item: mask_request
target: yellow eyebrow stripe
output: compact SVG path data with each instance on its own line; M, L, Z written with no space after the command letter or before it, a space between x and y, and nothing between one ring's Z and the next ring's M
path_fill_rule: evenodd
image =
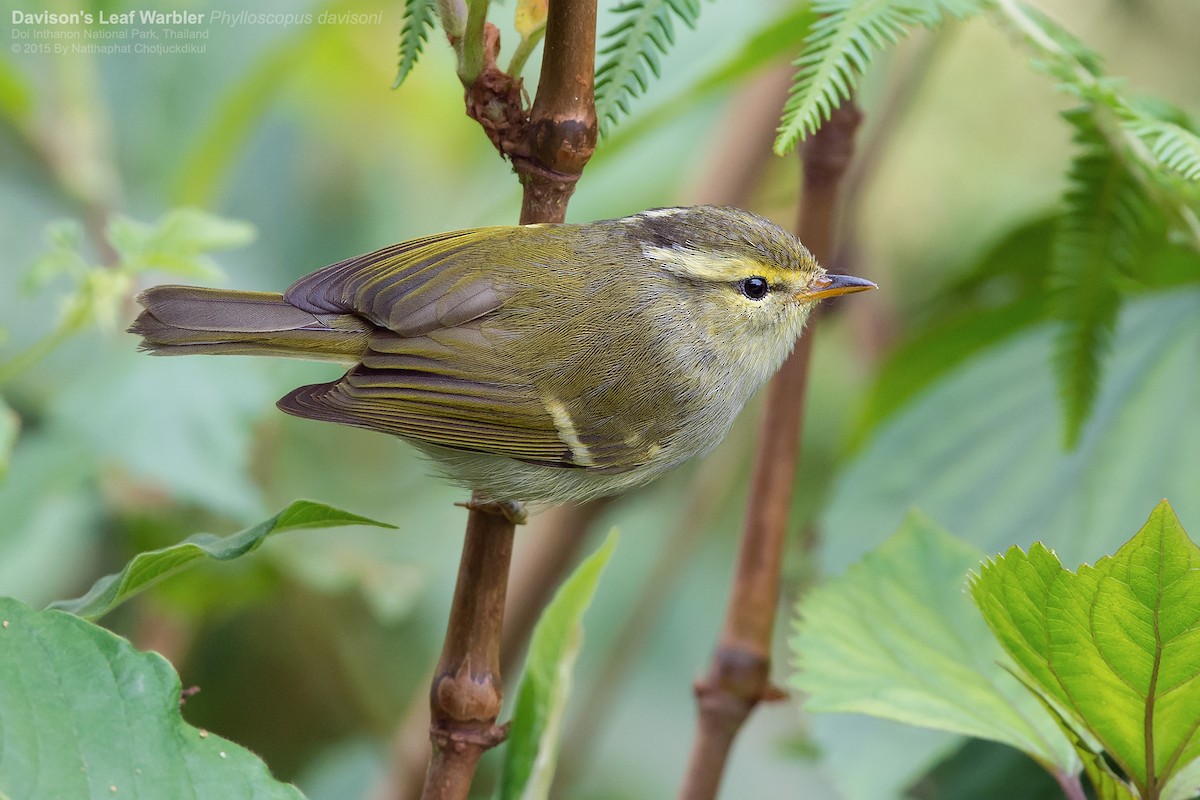
M740 277L761 276L767 279L770 284L774 285L796 279L796 273L791 270L782 270L775 266L744 257L700 251L684 247L667 247L653 246L642 249L647 258L660 262L667 271L685 278L717 282L729 282Z

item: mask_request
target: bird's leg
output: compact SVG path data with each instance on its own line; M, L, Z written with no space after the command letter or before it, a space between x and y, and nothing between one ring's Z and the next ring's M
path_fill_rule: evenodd
M470 510L502 516L514 525L525 524L528 516L524 504L518 501L480 501L473 499L455 504Z

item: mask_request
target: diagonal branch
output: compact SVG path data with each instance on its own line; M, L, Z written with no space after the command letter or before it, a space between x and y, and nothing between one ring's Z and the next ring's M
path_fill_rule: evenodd
M769 682L771 642L779 590L783 548L800 445L799 440L813 333L811 322L809 329L768 387L746 520L727 613L708 675L695 685L699 714L698 729L680 798L688 800L715 798L732 743L756 704L782 696ZM852 152L854 136L862 115L851 101L842 105L802 149L803 181L798 232L819 260L828 260L833 250L838 189Z

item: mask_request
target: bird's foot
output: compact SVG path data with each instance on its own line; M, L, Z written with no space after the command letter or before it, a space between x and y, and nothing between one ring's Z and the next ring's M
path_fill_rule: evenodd
M514 525L524 524L527 520L527 513L523 503L516 501L481 501L473 498L468 501L455 504L470 510L495 515L502 516L509 522Z

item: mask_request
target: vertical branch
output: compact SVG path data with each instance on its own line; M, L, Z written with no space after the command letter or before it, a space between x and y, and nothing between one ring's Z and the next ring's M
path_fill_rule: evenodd
M706 522L728 503L734 484L728 479L754 447L741 436L729 435L721 447L699 462L686 491L685 512L674 522L656 560L602 662L594 672L598 677L578 701L573 725L568 728L561 743L555 785L568 795L581 774L590 766L585 760L612 715L618 694L651 637L679 583L694 558L707 529ZM784 62L778 68L764 72L739 89L715 134L695 162L704 169L694 177L694 183L682 192L687 203L745 206L774 157L771 148L778 124L778 112L787 97L795 68Z
M799 439L813 334L812 325L768 387L746 519L727 613L708 674L695 685L699 715L697 733L680 797L689 800L715 799L732 742L757 703L782 696L769 682L771 644L787 521L800 446ZM852 153L854 135L862 115L851 101L840 107L802 149L803 177L798 233L820 261L830 257L834 240L838 187Z
M586 503L548 509L530 521L531 527L541 528L524 539L524 547L515 547L508 580L510 588L505 602L499 654L499 675L507 673L526 646L539 614L564 574L568 571L594 520L603 509L607 501L591 501ZM386 773L370 795L373 800L404 800L420 796L430 755L430 705L426 694L423 702L414 703L403 718L392 738L390 759ZM433 682L432 670L428 682Z
M467 113L479 122L502 155L510 157L525 189L520 223L561 222L576 182L594 150L597 129L593 98L596 0L551 0L548 10L543 64L537 96L528 115L522 107L520 79L503 73L495 64L500 39L494 26L482 26L483 68L466 90ZM496 724L502 701L499 654L506 588L516 525L493 504L472 503L467 526L463 554L442 654L433 679L430 694L432 751L422 796L428 800L458 800L467 796L476 766L483 751L501 742L507 731ZM487 4L476 0L470 7L476 13Z
M519 175L524 189L521 216L522 224L537 222L562 222L576 183L595 149L598 127L594 104L594 70L597 0L552 0L549 6L544 49L538 92L531 109L523 153L513 155L514 167Z
M461 561L442 652L434 674L430 692L432 750L422 797L426 800L453 800L467 796L479 758L484 751L502 742L507 732L495 723L502 706L499 648L515 525L504 516L485 506L470 509Z

